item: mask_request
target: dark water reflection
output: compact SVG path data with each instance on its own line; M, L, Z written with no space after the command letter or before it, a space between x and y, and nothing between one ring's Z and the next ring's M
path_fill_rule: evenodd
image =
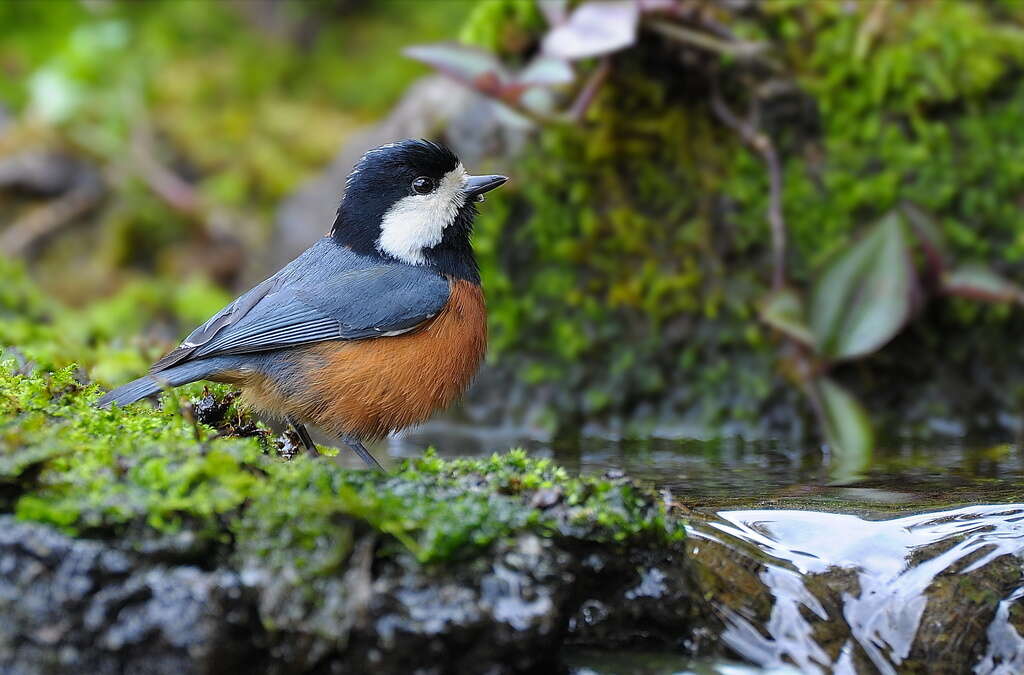
M858 478L837 481L827 452L819 447L794 445L772 441L716 440L709 441L656 439L632 440L581 439L553 442L537 441L511 433L480 436L438 426L421 430L383 443L375 450L395 462L420 455L425 447L434 446L443 457L478 456L521 446L535 456L552 458L570 470L595 474L618 469L638 480L669 490L673 498L689 507L722 508L727 507L810 508L868 515L904 512L934 508L943 505L1024 501L1024 448L1011 442L950 440L890 442L879 448Z

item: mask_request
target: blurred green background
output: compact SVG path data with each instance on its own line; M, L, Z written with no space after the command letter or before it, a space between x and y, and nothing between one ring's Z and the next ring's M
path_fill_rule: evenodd
M0 4L0 340L20 360L44 369L79 362L83 375L107 386L135 377L193 326L325 231L359 144L425 134L451 144L476 171L499 170L514 179L483 206L475 237L490 308L492 338L488 366L456 418L480 426L512 423L538 435L822 437L854 454L869 449L878 431L903 435L1018 434L1024 397L1024 325L1019 308L1024 274L1024 5L1015 1L832 2L534 2L530 0L370 2L22 0Z

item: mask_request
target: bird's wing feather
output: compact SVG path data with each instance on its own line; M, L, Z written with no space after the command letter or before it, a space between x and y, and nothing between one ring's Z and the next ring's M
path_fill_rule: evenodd
M345 271L329 279L312 284L304 284L295 279L273 277L248 292L197 329L176 349L155 364L152 370L157 371L188 360L219 355L257 352L328 340L352 340L393 335L408 331L437 314L447 302L450 291L447 280L426 268L395 264L379 264Z

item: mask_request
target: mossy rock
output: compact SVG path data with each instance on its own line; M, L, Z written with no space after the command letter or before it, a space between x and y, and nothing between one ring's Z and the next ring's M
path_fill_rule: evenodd
M20 607L0 603L14 624L0 634L0 662L4 667L107 670L130 667L140 659L149 667L201 672L252 665L256 649L266 672L308 672L324 667L471 670L488 663L502 672L520 672L556 663L567 625L583 601L602 602L619 609L606 616L605 628L648 622L664 644L672 641L678 620L691 621L683 553L684 529L655 494L624 479L574 477L551 462L516 451L479 460L441 460L431 452L387 475L344 468L330 457L283 459L273 436L225 401L207 406L202 400L220 398L224 390L168 392L156 408L144 403L108 411L93 407L99 388L78 382L74 365L52 372L22 370L8 357L0 365L0 497L5 538L0 543L2 598L35 597L39 602ZM648 594L626 603L627 592L652 574L664 580L656 595L677 598L667 609ZM32 641L40 632L69 648L64 657L37 650ZM81 584L78 596L46 601L46 588ZM251 434L248 438L224 435L240 428Z

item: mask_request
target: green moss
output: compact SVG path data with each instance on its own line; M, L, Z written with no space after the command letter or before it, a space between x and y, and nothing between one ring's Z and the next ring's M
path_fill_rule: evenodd
M528 49L536 44L538 34L547 25L535 3L516 0L490 0L486 2L479 2L474 5L472 11L463 24L459 36L460 41L500 54L505 58L519 59Z
M708 105L708 68L680 66L670 54L679 48L647 33L636 46L616 55L611 76L582 128L545 128L515 167L516 181L483 210L477 238L491 309L495 352L531 383L558 383L554 416L564 428L589 418L615 425L631 419L638 434L659 420L692 422L712 434L723 428L777 436L780 424L799 434L788 386L777 373L774 343L756 322L756 304L767 291L769 275L768 177L763 163L716 120ZM748 38L767 41L799 88L761 100L761 119L784 157L784 212L789 238L788 276L793 285L807 284L826 257L848 244L861 228L905 198L936 213L958 261L982 260L1024 280L1024 212L1020 207L1024 130L1018 122L1024 99L1024 17L1018 8L966 2L888 3L871 19L872 5L776 2L764 4L759 12L729 19L730 27ZM948 303L917 335L949 331L950 372L970 372L972 333L982 322L1002 326L1003 335L1014 334L1013 317L965 303ZM895 424L920 424L925 417L905 414L924 399L941 417L967 417L973 412L927 388L933 367L905 379L907 406L885 406L904 415ZM742 64L724 64L725 93L735 108L742 112L754 77ZM849 385L868 400L892 395L891 381L868 369ZM999 386L999 410L1016 410L1011 377ZM495 9L495 18L478 10L472 30L483 35L485 19L496 29L506 17ZM922 343L906 346L913 359L890 348L892 362L919 363ZM785 409L772 421L768 410Z
M208 282L195 278L181 284L153 279L130 282L116 294L80 309L71 308L44 295L30 279L23 265L0 256L0 276L5 280L0 295L0 355L6 347L8 354L28 362L34 368L54 370L76 363L82 368L86 376L102 384L111 385L136 377L147 369L150 363L172 347L183 332L207 319L230 300L228 295Z
M75 380L73 365L49 374L21 375L9 359L0 366L0 481L13 482L30 466L41 467L12 508L20 518L51 524L70 532L103 536L172 534L184 529L215 544L233 540L246 555L298 557L323 545L344 547L349 538L334 536L354 523L378 532L423 562L446 560L486 548L499 539L527 530L545 535L613 543L636 538L667 540L682 536L681 526L669 522L656 498L626 482L572 477L548 460L529 459L521 450L483 460L442 461L432 454L407 464L390 476L344 469L328 459L279 460L256 439L216 438L212 429L192 422L180 413L188 392L165 394L159 408L137 405L115 410L97 410L91 405L98 391ZM536 508L529 502L541 490L555 491L552 501Z
M35 332L18 333L18 350L0 351L0 510L15 512L19 518L50 524L72 533L120 539L129 545L187 532L199 550L213 550L247 559L253 555L316 572L346 560L354 532L377 532L384 540L383 555L410 555L424 564L469 556L519 532L614 544L628 540L670 541L683 536L681 524L668 519L657 497L627 482L572 476L546 459L530 459L523 450L479 460L444 461L432 454L405 464L392 475L344 469L329 458L281 460L262 432L251 438L226 437L221 431L254 426L250 421L210 427L198 422L190 400L204 390L201 382L164 393L157 408L143 403L107 411L93 407L100 389L85 382L83 370L65 359L76 354L95 358L91 371L101 371L112 355L82 343L116 341L117 332L99 333L97 326L121 326L126 331L185 300L191 309L196 291L187 288L166 296L149 286L139 286L85 312L54 311L55 305L39 294L15 266L8 267L12 281L3 297L4 331L30 324ZM223 418L232 421L246 413L231 408ZM229 388L211 385L213 396L222 398ZM52 313L70 317L52 324Z

